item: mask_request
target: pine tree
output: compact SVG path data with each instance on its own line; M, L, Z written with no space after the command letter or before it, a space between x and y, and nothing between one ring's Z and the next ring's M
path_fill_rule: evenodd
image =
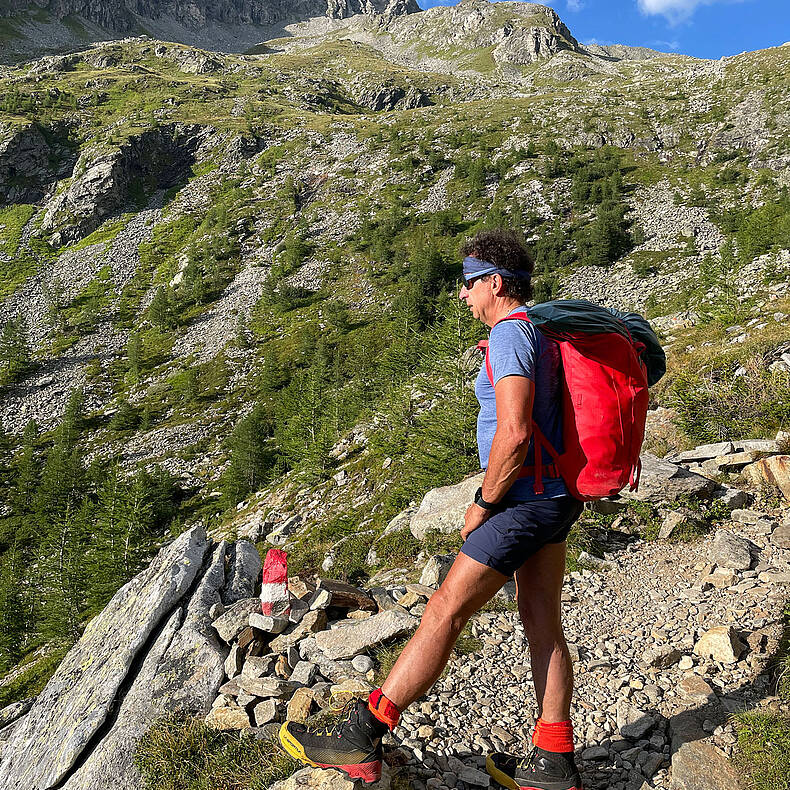
M161 331L166 331L172 328L173 324L172 301L170 293L170 289L164 286L160 286L157 290L151 303L148 309L148 316L149 320L153 326Z
M25 327L21 319L8 321L0 334L0 385L7 385L17 380L29 367L31 358L31 352Z
M230 506L236 503L248 493L257 490L265 480L271 465L272 459L266 443L271 430L263 405L257 403L251 413L237 423L228 440L228 445L230 452L230 462L223 474L221 485L226 503Z
M142 368L143 353L142 338L138 332L133 332L130 336L127 345L128 370L131 381L135 383L139 380Z
M4 672L17 663L20 657L25 633L26 623L22 590L23 576L21 551L14 545L0 558L0 671Z

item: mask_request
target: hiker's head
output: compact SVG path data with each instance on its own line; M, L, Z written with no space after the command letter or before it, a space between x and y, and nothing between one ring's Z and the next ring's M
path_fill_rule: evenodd
M534 263L522 240L513 232L502 229L480 231L462 245L460 252L464 259L463 269L464 283L458 296L467 303L475 317L489 325L500 318L502 311L526 302L532 297L531 278Z

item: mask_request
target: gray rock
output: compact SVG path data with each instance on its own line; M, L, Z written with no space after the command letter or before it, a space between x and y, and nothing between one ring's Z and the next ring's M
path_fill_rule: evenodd
M713 501L721 502L729 508L742 508L748 503L750 498L747 492L738 488L726 486L722 486L714 491L711 497Z
M360 654L354 657L351 662L354 669L362 674L366 673L374 667L374 661L368 656Z
M8 789L49 787L63 781L87 744L106 720L119 689L135 659L164 617L181 599L195 580L209 546L204 528L199 525L182 534L169 546L161 550L149 567L120 589L101 613L91 620L79 642L70 650L7 745L0 768L0 786ZM60 745L57 751L51 747L53 743Z
M300 686L300 684L292 681L273 677L255 678L249 677L242 674L234 679L239 688L245 692L256 697L267 698L288 699Z
M274 671L278 658L278 654L274 653L270 653L263 656L249 656L244 663L241 674L251 678L258 678L266 676L270 674Z
M770 538L771 543L776 546L783 549L790 549L790 524L782 524L773 531Z
M737 662L745 647L731 626L716 626L706 631L694 645L694 653L703 657L708 657L725 664L732 664Z
M222 594L223 602L229 606L243 599L249 599L254 597L256 584L260 580L262 569L262 564L260 556L254 545L246 540L238 540L232 545L231 558L231 566L226 587Z
M243 653L239 648L237 643L232 643L229 653L224 665L225 674L228 678L232 678L241 672L243 664Z
M313 662L300 660L294 667L289 680L300 683L306 686L311 686L318 671L317 665Z
M465 511L473 501L476 490L482 483L484 473L480 473L458 484L430 490L424 497L417 511L413 516L409 525L412 535L422 541L429 530L437 530L445 534L451 534L460 530L463 525Z
M672 777L671 790L737 790L744 787L741 777L735 767L721 750L704 740L693 740L682 744L672 757L671 770Z
M276 720L278 712L276 699L270 699L263 700L256 704L253 710L253 715L256 726L263 726Z
M0 729L4 728L13 722L25 715L31 708L35 700L35 696L9 705L0 710Z
M391 610L376 615L348 626L318 633L315 637L316 643L328 658L333 660L353 657L391 639L404 635L417 626L418 620L410 615Z
M655 721L652 716L624 701L618 701L616 709L616 716L617 726L621 735L625 738L632 740L639 740L655 726Z
M733 442L728 441L708 444L698 446L692 450L684 451L678 454L672 460L680 462L698 462L725 455L732 453L734 450Z
M111 730L101 741L85 763L66 782L63 790L99 790L104 787L110 790L134 790L142 786L142 778L134 763L135 749L137 743L150 727L151 723L167 713L164 699L154 697L153 686L159 666L182 621L183 613L182 608L177 608L162 628L144 661L132 687L124 699Z
M262 602L257 598L248 598L236 602L219 618L212 624L219 635L226 643L230 644L248 624L249 614L260 611Z
M680 651L670 645L661 645L647 649L643 655L641 663L645 666L650 668L665 669L671 667L679 661L682 655Z
M354 669L351 661L336 661L328 658L318 646L314 636L301 641L299 646L301 655L304 660L312 662L316 664L322 676L338 683L350 678L362 678L361 674Z
M641 501L670 502L682 496L709 498L716 486L716 482L691 472L676 464L660 459L648 452L641 455L642 469L638 491L631 491L626 488L619 495L626 499Z
M609 753L608 749L602 746L592 746L582 751L581 758L586 761L595 761L608 759Z
M420 584L431 587L438 588L444 580L449 572L455 560L455 555L448 554L444 555L435 555L430 557L424 568L420 578Z
M730 531L724 530L717 530L710 553L710 561L722 567L737 570L748 570L751 565L750 545L747 540Z
M224 565L226 544L224 542L215 550L212 562L189 601L187 605L183 624L172 640L162 660L158 665L152 688L153 700L161 700L168 711L197 716L206 716L224 678L224 663L228 654L228 648L217 639L208 612L211 605L219 600L225 577Z
M248 615L248 624L252 627L256 628L267 633L275 634L280 634L288 627L290 623L289 619L281 617L274 617L260 614L259 612L254 612Z

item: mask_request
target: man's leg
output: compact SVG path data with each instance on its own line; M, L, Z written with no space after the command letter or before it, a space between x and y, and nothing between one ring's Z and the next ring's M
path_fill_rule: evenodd
M573 682L571 662L561 625L560 613L561 589L565 565L565 542L558 544L546 544L528 560L516 573L518 606L528 641L539 716L533 738L534 750L527 760L521 760L502 753L488 755L487 770L498 782L511 790L526 788L533 790L581 790L581 781L573 756L573 732L569 714Z
M430 599L417 630L404 649L382 686L383 693L401 711L428 691L443 670L458 636L471 616L494 596L497 591L507 582L509 577L463 554L459 554L441 587Z
M304 763L316 766L340 768L351 777L371 782L380 778L382 756L381 739L385 732L395 726L401 711L428 690L438 677L445 665L456 639L471 615L491 598L509 578L464 554L459 554L445 581L429 601L417 631L405 648L386 680L383 689L376 689L367 701L359 700L350 702L345 715L333 726L316 731L296 722L285 722L279 730L279 741L287 752Z
M519 612L529 645L531 663L539 716L546 722L559 722L568 720L570 716L570 704L573 687L572 665L561 622L561 590L565 570L566 544L562 542L557 544L547 544L529 559L516 573L517 593Z

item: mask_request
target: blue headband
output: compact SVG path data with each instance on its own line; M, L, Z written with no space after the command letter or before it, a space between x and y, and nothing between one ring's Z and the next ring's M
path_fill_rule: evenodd
M530 279L530 274L525 271L514 271L498 267L492 263L469 256L463 260L463 273L465 280L472 277L477 277L489 274L501 274L499 276L517 279Z

